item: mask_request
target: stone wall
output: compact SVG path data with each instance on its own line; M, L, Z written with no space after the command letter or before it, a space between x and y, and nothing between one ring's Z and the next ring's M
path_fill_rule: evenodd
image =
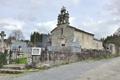
M49 52L49 58L50 60L48 61L52 61L56 62L56 60L59 64L62 60L62 62L68 62L66 63L73 62L74 62L82 60L91 59L96 59L107 58L112 55L111 54L111 53L107 51L103 50L84 50L86 49L83 50L79 53L74 53L67 51L62 50L61 52L53 51L55 52Z

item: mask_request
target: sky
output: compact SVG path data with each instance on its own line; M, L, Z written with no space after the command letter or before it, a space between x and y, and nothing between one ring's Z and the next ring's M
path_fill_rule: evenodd
M117 3L120 2L119 0L4 0L0 0L0 31L4 30L7 35L7 37L10 35L11 31L16 30L20 30L22 31L25 38L25 39L29 39L30 38L30 34L34 32L34 31L38 31L40 33L50 33L50 31L56 27L57 21L57 17L61 9L64 5L69 12L70 16L70 25L78 28L85 31L95 34L95 37L100 39L101 38L111 35L118 29L120 24L119 23L120 19L118 14L116 13L119 13L118 8L119 6L115 6L116 4L116 2L114 1L118 1Z

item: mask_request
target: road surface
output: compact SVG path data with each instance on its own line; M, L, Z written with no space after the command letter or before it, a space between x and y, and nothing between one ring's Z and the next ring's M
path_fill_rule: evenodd
M109 68L106 68L110 66L114 67L112 65L113 63L115 68L115 63L113 62L119 62L120 64L120 57L117 58L109 59L105 60L93 61L84 61L70 64L66 65L61 65L63 66L56 67L46 70L38 72L29 73L24 75L22 75L15 77L4 77L0 76L0 80L98 80L98 79L97 78L93 79L94 76L97 76L95 72L99 72L103 70L103 72L98 75L102 75L100 74L104 73L104 68L107 70ZM103 80L104 79L99 79L99 80ZM119 66L118 64L117 66Z

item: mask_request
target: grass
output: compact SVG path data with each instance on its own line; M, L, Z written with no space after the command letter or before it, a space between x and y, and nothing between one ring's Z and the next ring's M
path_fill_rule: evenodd
M17 59L16 59L13 61L17 64L27 64L27 58L19 58Z

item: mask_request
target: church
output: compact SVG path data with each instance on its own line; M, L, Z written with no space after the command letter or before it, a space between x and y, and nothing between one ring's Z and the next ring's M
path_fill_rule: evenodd
M57 27L52 30L51 33L51 42L52 50L55 51L60 51L62 47L63 49L64 47L71 48L69 49L73 52L80 52L81 49L91 49L102 50L103 48L102 41L98 40L94 38L94 34L87 32L83 30L77 28L70 25L69 20L69 14L65 7L62 7L59 16L58 14L58 18Z

